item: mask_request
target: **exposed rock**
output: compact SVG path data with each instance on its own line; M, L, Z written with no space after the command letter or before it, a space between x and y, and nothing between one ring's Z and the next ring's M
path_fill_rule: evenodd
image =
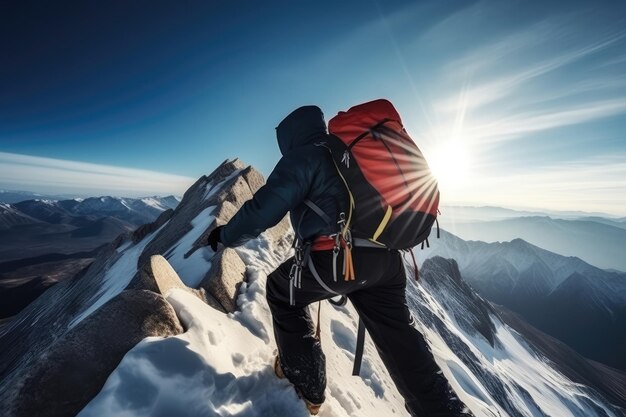
M226 222L235 215L238 209L235 205L228 201L224 201L217 209L217 210L214 214L216 218L220 223L220 225L228 223ZM210 228L206 231L213 229ZM208 237L208 232L207 235Z
M263 176L257 170L250 166L243 170L241 174L248 184L253 194L254 193L265 184L265 180Z
M209 305L219 310L226 312L226 311L219 302L202 288L194 289L186 286L179 276L166 259L159 255L155 255L150 258L150 261L143 265L131 282L127 288L130 289L144 289L158 293L166 297L171 290L175 288L183 289L193 294Z
M246 167L238 160L225 162L212 173L199 179L184 195L169 223L152 241L145 249L139 259L139 265L148 265L151 256L161 254L167 257L168 251L186 234L192 229L192 223L207 207L216 207L210 214L215 218L187 252L184 257L187 258L207 244L208 235L216 226L226 224L246 201L250 200L255 192L265 183L263 176L251 166ZM197 295L218 309L231 312L236 309L236 299L238 290L245 277L246 266L235 250L220 248L211 260L212 266L200 283ZM132 281L131 288L144 288L163 293L156 286L155 281L149 270L139 271ZM289 221L284 219L278 225L268 231L271 241L283 242L289 231Z
M223 189L220 193L218 197L220 202L227 201L233 204L237 208L241 207L244 203L252 198L253 192L248 184L245 179L241 176L237 176L230 187ZM221 219L224 220L229 220L227 219Z
M289 216L287 215L276 225L265 232L268 240L273 242L280 247L286 249L292 246L294 235L293 230L291 227Z
M242 170L246 168L245 164L237 158L233 160L226 160L215 169L212 173L207 176L203 177L205 180L214 184L221 181L229 176L238 170Z
M469 332L477 331L493 346L495 338L495 325L490 316L496 314L492 307L472 290L470 286L464 281L460 274L457 262L453 259L446 259L436 256L425 261L422 266L420 281L427 287L430 293L447 294L441 298L448 307L449 311L453 312L455 318L464 329Z
M203 246L207 246L208 242L208 237L211 231L216 227L228 223L223 219L229 219L233 217L236 213L238 209L233 204L228 201L224 201L215 209L218 210L214 213L215 219L197 240L194 244L192 249L184 256L187 257L193 253L194 251Z
M175 210L169 209L161 213L157 219L154 222L143 225L136 229L132 234L132 242L136 243L140 241L147 235L155 231L168 221L172 216Z
M229 312L234 312L236 309L236 299L239 288L245 277L246 266L234 249L226 248L214 256L211 269L200 285L219 302L223 309Z
M237 210L243 202L243 196L251 197L250 188L241 177L233 174L246 168L240 160L236 159L232 161L226 161L208 176L203 176L186 191L181 202L177 207L167 226L161 230L144 250L140 257L138 264L142 265L149 261L151 255L163 255L170 249L186 234L193 228L191 222L207 208L212 207L220 207L223 201L230 197L230 202L235 201L239 203ZM235 187L242 196L238 197L232 196L231 188L235 182L242 182ZM216 184L221 184L221 189L215 189Z
M128 351L147 336L168 336L178 334L183 331L172 307L161 295L146 290L136 291L132 290L122 292L56 342L47 353L24 373L11 392L3 400L3 415L12 416L75 416L100 390L108 377Z

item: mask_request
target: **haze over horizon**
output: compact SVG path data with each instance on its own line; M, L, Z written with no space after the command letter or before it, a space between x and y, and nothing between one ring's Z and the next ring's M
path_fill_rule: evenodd
M361 3L355 1L278 4L191 2L184 7L172 2L49 3L35 8L16 3L1 6L0 51L8 64L0 67L0 188L59 194L144 196L183 193L197 178L212 171L223 159L239 157L267 175L280 156L273 129L292 109L305 104L319 104L328 119L340 110L380 96L392 100L440 180L444 204L597 212L626 216L626 47L626 4L617 1L529 2L506 1Z

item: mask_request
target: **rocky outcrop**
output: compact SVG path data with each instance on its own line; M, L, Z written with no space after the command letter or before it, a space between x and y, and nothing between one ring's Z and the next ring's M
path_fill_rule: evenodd
M225 311L232 312L236 310L236 299L239 288L245 279L246 266L245 264L234 249L227 248L217 254L213 259L213 264L209 272L199 286L203 288L216 299Z
M140 257L138 264L143 265L148 262L151 256L165 254L184 236L193 228L192 221L196 218L206 209L212 207L219 208L226 199L238 209L245 200L251 198L253 192L238 173L248 169L240 160L236 159L232 161L226 161L208 176L203 176L186 191L181 202L174 212L166 228L162 229L158 235L147 245ZM223 222L227 222L230 217L218 219ZM207 234L213 228L209 227Z
M244 165L239 159L222 163L211 175L201 177L186 193L167 224L144 250L140 257L139 262L143 271L153 255L162 255L168 257L168 251L188 233L192 230L194 221L207 209L213 207L210 213L214 219L195 241L191 249L185 253L185 259L205 247L209 233L217 226L226 224L246 201L250 200L254 194L265 182L263 176L254 168ZM237 294L241 283L245 280L246 266L235 250L221 247L211 258L212 265L201 280L196 295L203 297L209 304L222 311L231 312L235 311ZM277 242L283 239L289 232L289 222L286 218L265 233L269 239ZM153 279L149 273L140 273L133 280L130 287L154 290Z
M22 416L74 416L99 392L108 377L128 351L147 336L168 336L178 334L183 331L172 307L161 295L145 290L129 290L121 293L80 323L52 346L50 350L24 372L19 383L13 386L11 391L2 397L3 415Z
M173 216L174 210L172 209L167 209L159 215L157 219L153 222L143 225L137 228L132 234L132 240L134 244L140 241L149 234L155 231L163 225Z
M130 289L144 289L158 293L166 297L172 289L182 289L193 294L209 305L218 310L228 312L213 296L206 292L204 288L195 289L187 287L182 281L179 276L166 259L159 255L153 255L147 263L143 265L127 288Z
M420 280L430 293L446 294L441 298L449 311L453 312L454 317L462 328L469 333L477 332L484 337L489 344L493 346L495 329L491 316L496 314L489 304L479 297L462 278L457 262L452 259L446 259L436 256L425 261L422 266Z

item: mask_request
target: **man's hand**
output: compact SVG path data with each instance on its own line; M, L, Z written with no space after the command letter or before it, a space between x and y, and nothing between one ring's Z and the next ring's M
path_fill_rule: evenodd
M221 243L220 234L221 230L224 226L219 226L212 230L207 239L207 246L211 247L213 251L217 251L218 243Z

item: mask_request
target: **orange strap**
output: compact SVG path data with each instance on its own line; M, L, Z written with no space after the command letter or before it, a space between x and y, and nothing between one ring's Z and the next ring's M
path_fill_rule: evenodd
M345 240L342 240L342 244L344 252L344 257L346 266L344 274L344 280L347 281L355 280L355 275L353 262L352 257L351 248L346 244Z

